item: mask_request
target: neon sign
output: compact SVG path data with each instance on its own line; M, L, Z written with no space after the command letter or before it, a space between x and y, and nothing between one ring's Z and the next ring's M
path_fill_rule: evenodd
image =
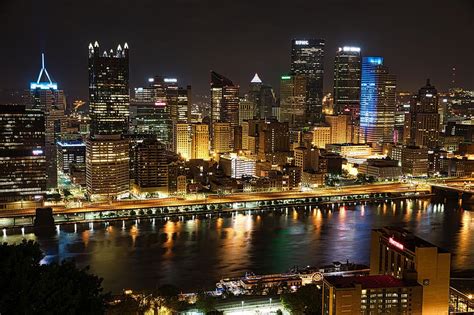
M394 240L392 236L390 239L389 237L389 243L395 247L401 250L404 250L404 245Z
M32 151L32 154L36 156L41 155L43 154L43 150L39 149L36 149Z

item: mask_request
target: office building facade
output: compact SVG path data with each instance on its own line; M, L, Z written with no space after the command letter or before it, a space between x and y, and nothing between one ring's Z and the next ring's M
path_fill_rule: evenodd
M293 39L291 49L291 63L290 70L292 75L303 75L306 79L306 101L305 112L310 122L318 122L322 120L323 79L324 72L323 64L323 60L325 48L325 41L322 39Z
M360 141L366 143L374 143L378 145L384 142L393 142L393 133L395 122L395 103L396 81L395 76L389 73L388 68L383 64L384 60L382 57L363 57L362 62L360 116Z
M22 105L0 105L0 210L40 206L47 189L47 168L45 149L45 122L44 113L39 109L29 109Z

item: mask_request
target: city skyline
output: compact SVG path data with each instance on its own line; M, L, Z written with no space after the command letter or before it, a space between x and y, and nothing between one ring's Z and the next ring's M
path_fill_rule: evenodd
M131 48L130 61L130 87L140 86L145 79L159 73L177 78L181 83L194 85L194 94L207 95L209 83L209 71L214 70L233 79L237 85L246 86L257 71L263 82L279 90L279 77L289 71L290 65L291 38L323 38L326 42L324 65L324 92L331 92L333 84L332 70L335 55L338 47L347 45L361 47L362 55L382 55L389 61L388 65L399 79L399 90L415 91L428 76L441 91L450 87L452 78L452 66L456 67L456 85L470 89L474 83L472 60L469 56L473 43L464 40L463 31L472 27L474 8L468 1L457 1L444 8L439 1L430 2L428 8L423 2L411 4L410 10L404 10L402 4L384 4L370 3L357 7L345 1L330 4L322 2L314 4L271 5L264 1L253 7L248 3L231 4L231 12L237 17L235 27L231 27L227 36L216 36L223 31L206 21L210 19L225 21L224 9L208 1L209 6L192 1L181 1L175 4L163 4L156 16L151 17L143 8L154 5L145 3L123 13L124 4L120 4L109 12L107 5L65 4L52 0L40 5L52 8L51 13L45 10L41 16L34 17L36 4L26 8L24 3L7 1L1 5L0 15L6 22L8 31L3 42L11 42L10 49L0 51L0 62L3 70L10 75L0 79L0 86L21 89L34 77L39 53L45 52L48 59L48 67L69 97L87 99L87 74L84 70L87 59L84 49L89 42L97 40L106 48L117 42L128 42ZM56 10L74 11L69 20L60 27L49 21ZM101 29L81 22L86 13L96 17L100 16L104 24L112 27ZM185 18L185 23L174 24L165 13L178 13ZM39 20L46 21L44 27L36 28L28 24ZM21 27L17 27L16 12L22 12ZM299 15L285 14L299 8L306 9ZM364 21L350 19L362 13L366 15ZM16 41L18 37L29 38L25 43ZM391 11L389 19L384 19L385 11ZM421 26L426 26L427 31L418 31ZM463 49L454 49L461 42ZM158 18L160 23L150 23ZM329 15L333 15L333 19L325 19ZM143 36L134 36L139 31Z

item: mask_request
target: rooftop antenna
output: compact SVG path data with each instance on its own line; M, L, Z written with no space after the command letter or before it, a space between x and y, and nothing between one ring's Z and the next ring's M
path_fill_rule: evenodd
M46 76L50 84L54 84L53 83L50 77L48 72L47 71L45 66L45 62L44 53L41 54L42 62L42 66L36 83L38 84L42 81L40 81L43 74L43 73L47 75Z

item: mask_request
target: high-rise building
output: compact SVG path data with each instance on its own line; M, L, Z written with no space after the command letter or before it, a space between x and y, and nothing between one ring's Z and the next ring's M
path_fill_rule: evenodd
M249 159L248 157L240 156L234 153L222 155L219 160L219 164L222 168L225 175L229 177L236 178L241 178L244 176L255 176L256 172L256 161L253 159Z
M292 39L291 58L291 75L303 75L306 79L306 105L305 112L309 121L314 122L322 121L323 78L323 61L325 42L323 39Z
M43 112L39 109L29 109L22 105L0 105L0 210L8 209L41 206L36 202L41 202L46 192L47 183L46 172L46 157L44 148L45 144L45 121Z
M352 136L351 119L350 115L340 114L342 115L326 115L325 117L326 123L330 126L331 132L331 136L330 143L337 144L348 143L352 143Z
M405 229L387 227L382 229L376 229L372 231L371 244L370 271L370 275L389 275L398 278L414 280L423 287L422 302L422 314L448 314L449 308L450 266L451 254L426 241L415 236Z
M248 96L250 95L246 95L246 96L241 98L239 104L239 125L242 125L242 122L245 120L253 119L256 113L256 103Z
M234 84L231 80L211 70L211 123L210 127L212 132L214 122L225 122L230 123L232 128L239 125L239 86Z
M307 97L307 77L302 75L285 75L281 76L280 85L280 121L289 123L292 126L301 125L308 121L308 117L306 109Z
M360 111L360 98L361 76L361 55L359 47L346 47L340 47L336 53L334 68L334 108L335 114L348 114L355 118L358 118Z
M366 142L374 143L379 145L384 142L393 142L393 133L395 122L395 100L396 80L395 76L389 73L388 69L383 63L383 57L363 57L362 65L361 88L361 98L360 125L361 131L360 136L362 142Z
M220 122L215 122L213 128L213 137L212 137L214 153L218 155L222 153L226 153L231 151L231 134L232 132L230 123Z
M78 164L85 165L86 145L82 140L65 140L57 142L58 169L64 173L69 173L70 169L70 165L73 163Z
M334 68L334 113L338 115L350 115L350 123L349 127L353 138L348 141L357 144L359 140L360 104L361 72L361 56L359 47L352 47L347 46L339 48L336 54Z
M91 135L116 134L122 134L128 130L129 105L129 49L126 42L123 47L119 44L115 53L112 49L109 52L105 51L101 54L99 50L99 45L97 41L93 45L89 43L89 100L91 123Z
M114 135L99 135L88 139L86 143L86 180L87 192L91 200L110 199L116 199L128 196L129 192L129 141L122 138L120 134Z
M409 112L405 117L406 144L432 148L438 147L439 133L439 127L438 94L436 88L429 83L429 78L426 85L419 90L418 94L413 96Z
M65 119L65 114L66 102L64 92L58 89L58 84L52 80L45 66L44 54L42 54L42 66L37 81L30 83L30 89L31 101L29 105L33 108L37 108L44 112L45 130L45 143L44 147L46 159L47 171L47 188L57 188L57 161L56 142L61 139L61 129L64 129Z
M254 116L261 119L270 118L273 116L272 109L275 105L276 101L275 94L272 87L268 85L263 84L257 73L256 73L250 83L249 88L249 98L255 105L255 112Z
M135 147L135 160L134 158L135 166L134 168L135 172L135 185L140 192L161 192L168 193L168 169L166 157L166 146L155 139L146 139Z
M277 153L282 153L286 154L290 151L289 146L289 130L288 123L281 122L275 121L260 121L258 125L258 155L261 160L266 160L268 157L268 155L274 155Z
M210 148L209 143L209 125L202 123L192 124L192 144L191 155L192 153L191 159L198 159L209 160L209 154Z
M315 126L312 131L313 133L313 145L319 148L325 148L326 144L331 143L331 127L329 126Z
M171 149L172 143L172 126L173 126L170 115L171 115L166 93L167 89L163 78L159 77L148 79L149 85L145 87L134 88L134 96L131 102L130 109L131 131L135 134L150 134L156 136L156 138Z
M91 122L90 135L86 142L86 179L87 193L91 199L114 199L129 196L129 141L122 136L128 129L129 107L130 100L129 93L129 53L127 43L122 47L118 45L116 52L112 50L99 53L99 45L96 41L93 45L89 43L89 97Z
M192 154L191 153L191 125L186 123L177 123L175 126L175 135L176 143L175 145L176 151L174 151L184 159L187 160L191 159Z

